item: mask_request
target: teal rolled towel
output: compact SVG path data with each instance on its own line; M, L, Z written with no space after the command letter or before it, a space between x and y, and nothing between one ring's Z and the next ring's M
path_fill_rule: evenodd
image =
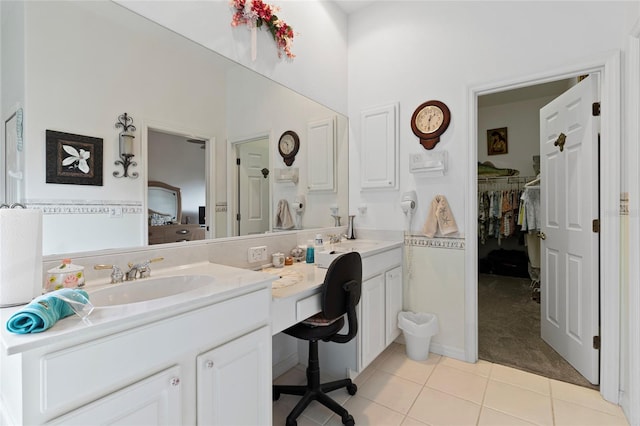
M84 290L64 288L40 296L34 299L23 308L13 314L6 323L7 330L13 333L21 334L36 333L44 331L53 326L57 321L75 313L69 304L57 296L73 300L78 300L80 294L88 301L88 295Z

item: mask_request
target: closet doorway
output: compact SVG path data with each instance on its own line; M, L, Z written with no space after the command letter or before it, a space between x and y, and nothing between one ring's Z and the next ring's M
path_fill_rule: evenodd
M477 188L478 200L478 358L563 381L590 387L594 386L541 338L541 315L540 292L541 260L536 211L536 201L539 210L540 190L540 166L540 109L576 84L579 79L573 78L478 97L478 144L477 148L478 170Z

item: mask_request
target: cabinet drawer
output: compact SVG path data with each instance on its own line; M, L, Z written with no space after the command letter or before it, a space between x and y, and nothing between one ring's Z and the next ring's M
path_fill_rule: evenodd
M385 252L366 257L362 259L363 273L363 280L386 271L391 268L402 264L402 248L397 248Z
M300 322L321 311L321 294L316 294L303 299L296 302L296 321Z
M270 289L265 289L228 300L151 324L120 333L71 348L43 355L40 364L40 407L42 412L69 410L119 389L167 366L169 361L204 346L212 346L223 343L269 322Z

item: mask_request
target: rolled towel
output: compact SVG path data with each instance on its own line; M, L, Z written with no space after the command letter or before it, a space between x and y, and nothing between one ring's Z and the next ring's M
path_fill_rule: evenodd
M438 227L442 235L447 235L458 232L458 228L446 198L444 195L436 195L431 203L429 212L423 228L423 232L427 237L431 238L435 235Z
M70 315L74 314L74 309L62 298L77 300L82 296L88 301L88 295L84 290L64 288L37 297L21 309L13 314L6 323L7 330L13 333L20 334L36 333L44 331L53 326L57 321Z

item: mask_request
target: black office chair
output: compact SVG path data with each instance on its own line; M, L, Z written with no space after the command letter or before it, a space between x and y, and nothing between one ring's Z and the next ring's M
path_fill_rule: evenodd
M345 387L350 395L354 395L357 391L357 386L349 379L345 379L321 384L318 354L318 340L346 343L356 336L358 327L356 312L356 307L361 297L362 265L360 254L356 252L350 252L337 257L328 268L322 288L321 301L322 311L318 314L285 330L286 334L309 341L309 358L306 372L307 378L307 385L298 386L280 385L273 386L273 399L278 400L281 394L301 395L303 396L288 416L286 420L286 426L297 426L297 419L312 401L316 400L342 417L342 424L353 426L355 422L352 416L339 404L329 397L327 393L337 389ZM344 326L344 313L347 313L348 334L337 334Z

